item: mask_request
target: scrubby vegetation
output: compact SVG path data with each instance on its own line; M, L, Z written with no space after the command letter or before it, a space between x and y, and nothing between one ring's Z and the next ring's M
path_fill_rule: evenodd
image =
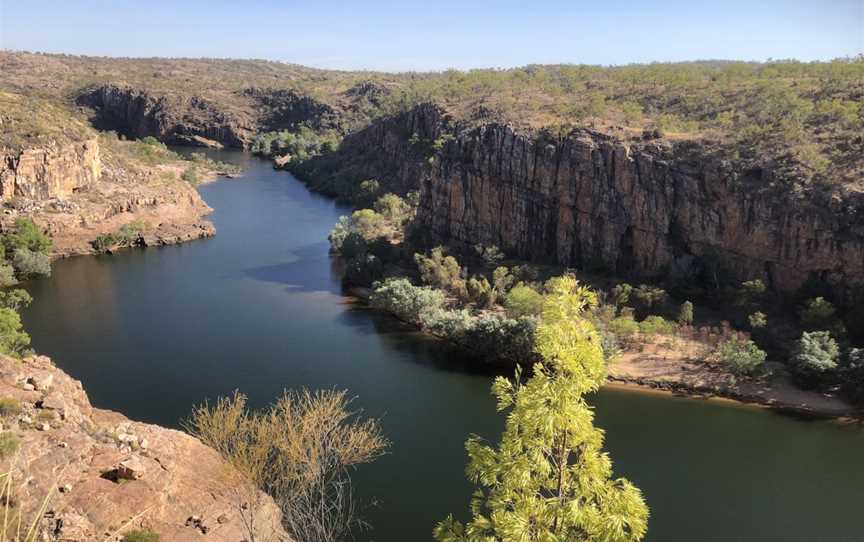
M146 228L146 224L142 221L136 220L123 225L119 228L117 232L111 233L101 234L91 241L91 245L96 252L105 252L113 250L117 248L133 246L138 242Z
M238 392L211 405L205 403L194 410L187 426L192 433L217 451L234 466L242 477L237 505L250 538L254 541L257 516L263 502L256 491L260 490L270 495L281 509L283 525L297 542L331 542L345 539L360 520L350 474L359 465L371 462L384 453L389 445L376 419L363 419L350 409L350 400L344 392L331 390L314 392L304 390L284 393L269 409L251 412L246 405L246 397Z
M128 532L124 535L121 542L160 542L160 536L156 533L150 530L136 529Z
M332 152L337 149L341 138L337 131L317 131L305 125L301 125L298 129L292 131L286 130L275 132L269 132L257 135L251 146L252 152L267 157L290 157L291 161L302 161L325 152Z

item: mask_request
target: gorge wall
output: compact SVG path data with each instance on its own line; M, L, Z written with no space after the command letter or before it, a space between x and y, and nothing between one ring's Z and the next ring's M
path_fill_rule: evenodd
M13 154L0 155L0 200L8 201L16 197L38 200L71 196L75 191L93 184L99 180L101 173L101 165L98 140L94 138L61 146L25 149Z
M696 144L638 142L629 144L589 130L577 130L557 140L523 131L496 120L456 123L436 106L426 105L394 117L383 119L346 138L340 150L342 167L356 177L378 177L388 189L420 188L421 198L418 219L422 227L442 241L466 244L495 244L513 256L540 262L552 262L578 268L601 268L624 277L661 277L670 272L689 274L705 259L718 257L737 280L761 278L777 291L792 292L812 277L846 288L860 287L864 280L864 193L848 193L829 197L814 190L797 191L772 169L752 169L742 173Z

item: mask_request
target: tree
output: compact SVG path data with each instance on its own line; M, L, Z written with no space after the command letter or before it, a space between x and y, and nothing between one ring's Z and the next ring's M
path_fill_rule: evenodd
M819 296L808 300L799 312L800 319L803 326L806 331L829 331L835 336L840 337L844 335L846 331L845 327L836 314L836 309L834 305L823 297Z
M393 224L396 228L401 228L404 222L410 218L412 208L407 202L400 197L391 193L389 193L382 196L375 201L374 208L375 211Z
M13 253L18 249L26 249L33 252L42 253L46 253L50 250L52 243L50 237L43 233L30 218L18 218L15 222L15 231L3 237L3 243L5 248L6 254Z
M807 384L817 384L827 375L837 369L839 354L839 346L828 331L815 331L813 332L804 332L798 342L794 357L794 362L799 375Z
M560 541L578 540L592 542L626 542L642 540L647 530L648 509L639 490L625 479L612 479L612 466L608 455L602 452L603 432L593 427L593 412L584 395L600 388L606 375L599 334L585 316L586 311L596 304L596 295L569 275L549 282L544 304L543 317L537 329L537 351L543 360L534 365L532 377L523 383L518 372L514 382L499 376L492 387L500 410L511 409L500 444L493 448L474 435L465 443L469 456L468 477L482 486L475 494L472 503L472 519L465 525L450 516L435 527L434 536L440 542Z
M767 289L763 281L759 279L742 282L735 296L735 303L740 307L751 310L759 306L763 300Z
M29 353L30 336L24 331L19 313L14 309L10 307L0 307L0 353L16 357L21 357Z
M51 266L50 259L46 253L33 251L26 248L15 248L12 263L19 277L27 278L36 275L50 276L51 272Z
M666 293L663 289L648 285L642 284L632 292L633 294L647 312L653 308L663 303L666 297Z
M718 346L718 356L720 360L729 370L738 375L749 375L754 373L765 362L766 354L751 340L733 336Z
M629 301L631 295L633 291L633 287L627 283L622 283L615 286L612 291L612 295L615 305L619 307L626 305Z
M682 303L679 309L677 320L679 324L684 325L688 325L692 324L694 316L694 307L691 301L686 301Z
M351 470L358 465L371 462L385 452L389 444L382 435L379 422L374 419L363 419L351 410L345 391L287 391L268 409L257 412L246 409L246 397L238 392L229 398L220 398L213 406L206 403L195 408L186 426L191 433L219 452L242 476L238 498L238 508L251 542L255 542L259 519L256 514L262 503L256 489L241 491L250 485L270 495L281 509L283 525L297 542L337 542L345 539L358 520L350 477Z
M420 272L422 281L429 285L449 291L458 297L465 298L467 294L465 281L462 277L462 270L458 262L453 256L445 255L444 248L439 246L433 249L429 256L416 253L414 257Z
M504 304L510 317L533 316L538 316L542 310L543 298L541 294L532 288L523 283L519 283L508 292L505 298Z
M764 313L760 311L756 311L748 316L748 323L752 329L761 329L767 327L767 317Z

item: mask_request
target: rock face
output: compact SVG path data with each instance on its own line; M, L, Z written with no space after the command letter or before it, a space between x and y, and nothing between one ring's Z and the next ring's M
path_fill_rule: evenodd
M292 90L276 89L262 89L253 87L244 90L243 95L252 99L255 103L254 107L258 114L260 131L295 130L303 123L316 130L336 129L340 128L340 113L331 106L306 95L302 95Z
M708 258L718 258L738 280L761 278L778 291L793 291L812 277L850 290L864 283L864 193L822 195L816 189L797 192L776 171L766 168L740 172L698 145L687 143L626 143L589 130L577 130L562 138L551 139L492 120L459 126L436 106L425 105L395 117L381 120L345 139L343 162L362 177L377 177L390 189L421 188L420 223L443 242L495 244L516 257L582 268L604 269L622 276L659 277L673 270L686 275Z
M14 155L0 156L0 186L3 201L9 202L0 217L0 231L11 229L16 219L25 216L32 219L52 237L54 256L92 253L91 241L101 234L117 232L123 225L135 221L144 225L140 245L172 244L212 236L215 232L213 225L205 218L211 211L192 185L178 180L166 183L164 175L177 179L182 171L172 170L173 164L133 170L104 161L97 137L59 147L51 146L25 149Z
M7 409L2 420L4 432L13 434L19 442L18 452L0 461L2 472L13 471L14 503L29 525L46 496L50 494L46 510L40 519L41 526L53 535L50 539L70 542L117 541L129 530L147 529L158 533L162 540L176 542L206 540L233 542L250 539L240 514L246 498L253 498L261 504L256 509L257 540L289 541L281 527L279 509L267 496L240 484L232 470L215 451L185 433L129 420L117 413L92 407L80 383L54 366L48 358L37 356L20 361L0 355L0 397L20 404L20 412L14 413ZM34 389L32 381L41 384Z
M93 184L99 180L101 173L101 165L98 141L96 138L59 147L26 149L16 154L0 155L0 199L8 201L16 197L34 200L41 200L70 197L75 191Z
M152 136L166 143L202 146L214 142L227 147L243 148L253 135L255 131L250 119L240 113L226 112L206 99L196 96L155 96L143 90L121 85L105 85L94 89L80 96L77 101L79 105L90 107L96 112L95 124L98 128L114 130L130 138L138 139L147 136Z

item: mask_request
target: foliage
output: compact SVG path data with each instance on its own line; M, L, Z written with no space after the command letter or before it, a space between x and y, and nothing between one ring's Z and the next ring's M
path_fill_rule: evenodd
M688 325L692 324L694 316L694 308L693 303L689 301L685 301L680 306L677 318L678 323L682 325Z
M292 161L303 161L326 152L333 152L338 148L340 137L336 131L329 130L317 131L304 124L292 131L288 130L261 133L256 136L251 146L251 152L267 156L291 156Z
M823 380L826 376L838 368L839 346L828 331L815 331L813 332L804 332L797 343L793 360L799 376L806 384L816 384Z
M350 402L345 391L311 391L287 391L265 411L249 411L246 406L246 397L238 393L229 398L221 398L212 405L206 403L195 408L187 425L190 432L215 449L236 468L246 481L270 495L281 509L283 525L297 542L335 542L346 538L358 521L350 474L356 466L373 461L387 450L388 442L382 435L379 422L374 419L363 419L350 410ZM260 505L250 507L248 502L238 502L250 538L255 539L255 514Z
M428 287L420 287L412 285L406 278L390 278L376 285L370 296L370 304L374 307L390 312L403 321L422 324L425 313L433 313L443 308L445 301L444 292Z
M675 323L665 320L663 317L655 315L650 315L640 322L639 323L639 332L647 337L652 337L658 334L671 334L675 329Z
M148 530L137 529L127 532L122 538L121 542L160 542L160 536L155 532Z
M195 186L199 184L200 180L196 166L190 166L183 171L180 177L183 181L187 182Z
M12 263L19 277L26 278L36 275L50 276L51 272L51 264L49 256L43 252L35 252L26 248L16 248L13 255Z
M504 305L507 310L508 315L515 318L526 316L539 316L542 310L543 299L541 294L529 286L523 283L519 283L510 290L505 296Z
M381 279L384 273L384 268L381 260L372 254L361 253L346 262L346 266L344 280L347 284L351 285L368 286Z
M613 288L612 293L612 297L616 305L620 307L625 305L628 303L633 292L633 288L630 284L626 283L620 283Z
M760 311L756 311L748 316L748 323L752 329L761 329L766 327L768 323L766 314Z
M504 253L495 245L488 245L478 244L474 246L474 250L481 259L487 268L497 268L504 259Z
M30 336L24 331L20 316L16 309L3 306L0 310L0 353L17 357L21 357L29 352Z
M533 376L523 383L519 372L514 382L499 376L492 387L500 410L511 409L500 444L493 448L474 435L466 443L469 459L467 473L470 479L481 486L472 499L472 519L465 525L450 516L435 527L434 536L440 542L486 542L518 540L581 540L595 542L625 542L642 540L647 528L648 510L638 489L625 479L612 479L611 460L602 450L603 432L593 427L593 411L584 399L585 394L599 389L605 378L605 365L598 334L583 314L596 303L596 296L569 276L553 281L545 302L542 321L537 330L537 350L544 360L534 365Z
M18 283L17 279L15 277L15 272L13 266L8 264L4 262L0 262L0 288L12 286Z
M719 360L733 373L739 375L749 375L753 373L762 366L767 356L752 340L741 338L734 336L719 345L717 351Z
M835 306L823 297L819 296L808 300L799 312L802 325L806 331L830 331L834 336L839 337L845 335L845 327L837 316Z
M94 250L98 252L105 252L110 250L115 247L127 247L137 243L143 232L146 226L142 220L135 220L120 227L116 232L101 234L90 243Z
M633 291L633 295L645 310L650 310L662 304L666 298L666 293L663 289L649 285L641 284Z
M759 306L764 299L767 289L763 281L756 279L754 280L742 282L735 296L735 303L740 307L751 310Z
M374 205L375 212L382 216L388 221L396 227L401 229L404 223L411 218L413 211L411 205L402 198L392 193L388 193L377 199Z
M19 249L26 249L33 252L42 253L47 253L52 246L52 242L49 236L41 231L31 218L16 218L14 231L3 236L3 244L7 255L13 253Z
M456 259L452 256L445 254L444 248L439 246L433 249L428 257L422 254L415 254L414 258L420 272L421 279L424 283L450 292L463 300L467 295L467 287L462 275L462 269Z
M4 397L0 399L0 417L4 417L13 416L19 414L22 410L21 404L19 400L15 398L11 397Z
M531 317L511 318L498 314L485 314L475 320L463 330L462 335L466 345L480 358L484 360L490 360L505 359L523 362L533 359L536 319Z
M845 388L848 394L855 400L860 402L864 400L864 348L852 348L848 353L845 367L843 367Z

